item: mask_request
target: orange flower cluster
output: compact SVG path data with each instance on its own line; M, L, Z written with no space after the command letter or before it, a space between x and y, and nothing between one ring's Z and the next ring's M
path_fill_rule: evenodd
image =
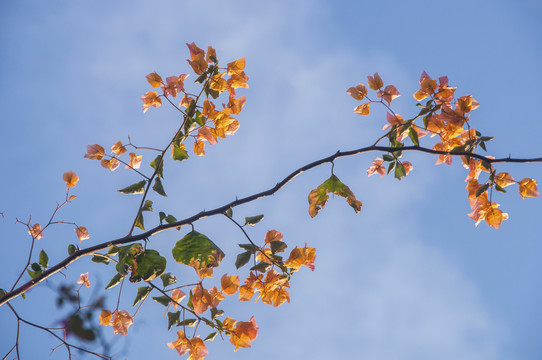
M92 160L100 160L101 166L112 171L116 170L120 165L121 161L118 157L119 157L127 152L127 150L120 140L111 146L111 151L114 155L110 156L105 154L105 148L98 144L87 145L87 153L83 157ZM126 169L139 169L142 159L142 155L137 155L132 152L128 154L130 158L128 163L124 162Z
M228 317L224 320L223 324L225 329L230 332L230 341L235 347L235 352L240 348L249 348L257 336L259 328L256 323L254 316L252 316L248 322L237 321Z
M194 116L194 110L199 107L193 119L198 126L194 144L194 153L199 156L205 155L205 141L212 145L217 143L218 138L224 138L228 135L232 135L239 129L239 122L231 116L240 113L246 101L246 96L236 97L235 88L248 88L248 76L244 73L245 63L245 57L229 63L221 73L215 50L209 46L207 52L197 47L195 43L187 44L191 58L187 60L195 74L200 76L195 81L203 84L203 88L207 96L201 108L197 103L199 95L196 99L185 93L184 82L189 75L183 74L166 78L166 83L162 80L161 76L153 72L145 77L153 88L162 87L162 96L155 91L145 93L141 98L143 102L143 111L145 112L151 107L158 107L162 105L161 97L176 97L179 93L184 93L178 107L186 108L188 117ZM215 99L226 90L229 94L228 103L223 105L223 110L216 110L216 105L209 99L209 95ZM196 131L193 127L189 132ZM229 78L225 78L226 74Z
M423 108L415 118L405 121L399 114L387 112L387 123L382 129L390 131L382 138L388 138L391 147L402 147L405 139L409 137L415 145L419 145L419 139L431 132L431 137L438 135L440 139L431 149L446 153L438 155L437 164L452 164L453 152L464 152L475 153L479 147L486 151L485 143L493 137L485 137L469 125L470 112L478 108L479 104L470 94L455 99L456 87L450 87L446 76L434 80L424 71L419 79L420 89L415 92L413 96L418 102L430 97L425 105L417 104ZM517 183L522 198L539 196L536 180L528 178L516 182L510 174L503 172L498 174L488 162L472 157L462 156L463 165L469 172L466 180L469 201L472 211L468 216L478 224L483 220L496 229L510 216L499 209L499 205L491 200L493 189L506 193L505 187ZM399 161L402 151L397 151L376 159L367 170L367 176L378 174L383 176L395 167L395 178L400 178L407 175L413 168L412 163ZM368 84L370 89L378 91L377 95L389 104L384 104L389 111L392 100L400 95L393 85L384 86L384 82L376 72L373 76L368 76ZM348 89L347 93L356 100L361 101L367 97L367 88L362 83ZM370 103L375 101L370 101L355 108L353 112L368 116ZM489 173L488 180L482 184L478 182L481 172ZM423 128L415 124L416 119L423 116ZM389 162L388 169L383 163Z
M185 355L188 351L189 355L188 360L202 360L208 355L208 351L205 344L202 339L198 336L189 339L181 329L177 333L178 339L175 341L167 344L169 348L177 350L180 356Z

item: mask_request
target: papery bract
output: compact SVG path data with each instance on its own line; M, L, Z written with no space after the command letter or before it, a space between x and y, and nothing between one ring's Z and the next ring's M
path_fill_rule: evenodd
M125 147L123 146L121 141L117 141L111 148L111 150L116 156L120 156L123 155L127 151Z
M148 92L144 94L141 98L143 102L143 106L142 106L144 114L151 106L154 107L158 107L162 105L162 103L158 93L154 91L150 92Z
M42 230L40 224L37 223L31 227L28 232L34 239L39 240L39 239L43 238Z
M67 188L71 188L76 186L77 182L79 181L79 177L71 170L63 174L63 179L66 183Z
M367 176L371 176L377 173L381 175L382 178L386 173L386 169L383 165L383 159L379 158L377 158L372 162L372 166L369 167L367 171Z
M123 310L116 310L112 316L112 320L111 325L113 328L115 334L119 334L125 336L128 334L128 328L133 324L133 320L131 315L127 311Z
M358 106L354 109L354 113L355 113L366 116L369 115L370 111L370 103L364 103Z
M91 284L88 278L88 271L87 273L81 274L80 277L77 282L78 284L82 284L87 288L88 288L92 285Z
M227 274L224 274L221 279L222 292L227 295L231 295L236 293L239 288L240 280L238 276L236 275L227 276Z
M84 155L84 159L85 158L93 160L100 160L104 157L105 151L103 147L97 144L92 144L94 145L87 145L87 154Z
M235 352L240 348L247 348L251 347L251 343L256 339L258 332L259 327L257 325L253 315L250 320L251 321L246 322L238 321L236 324L234 329L231 333L230 337L230 341L235 347Z
M382 80L378 73L374 73L374 76L367 76L368 80L368 86L373 90L378 90L384 86L382 85L384 85Z
M80 243L81 243L82 240L85 240L90 238L87 228L83 226L82 226L75 228L75 231Z
M535 197L539 196L539 193L537 189L537 181L533 179L527 178L525 178L518 182L519 188L519 193L524 200L527 197Z
M147 80L152 87L155 88L159 87L163 82L162 78L155 72L148 74L146 77Z
M127 169L131 169L131 168L135 169L139 169L142 159L142 155L137 155L134 153L129 153L130 159L129 163L128 164L125 168Z
M358 84L357 86L349 88L347 92L350 96L356 100L363 100L363 99L367 94L367 90L364 84Z
M400 94L394 85L388 85L382 92L382 90L377 93L377 97L381 97L391 105L391 101L400 96Z

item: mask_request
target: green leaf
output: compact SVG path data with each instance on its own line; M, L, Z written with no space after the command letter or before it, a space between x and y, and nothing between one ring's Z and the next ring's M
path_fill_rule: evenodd
M68 246L68 253L70 256L74 254L77 250L77 247L75 245L71 244L69 245Z
M152 189L159 194L165 197L167 197L167 196L162 185L161 179L157 177L155 180L155 184L153 185Z
M403 165L400 163L398 161L395 168L394 177L400 180L401 178L406 176L406 172Z
M256 246L252 244L238 244L239 247L243 249L251 252L254 253L260 249Z
M224 311L216 308L212 307L210 311L211 313L211 319L213 320L218 317L224 315Z
M118 272L123 275L127 275L129 270L136 264L135 259L143 252L143 248L141 244L137 243L130 245L119 247L119 251L118 258L119 260L115 267Z
M487 152L487 149L485 145L485 142L480 142L479 144L482 149Z
M205 120L200 111L198 109L196 112L195 121L198 125L203 126L205 125Z
M165 273L161 275L160 278L162 280L163 286L164 288L177 282L177 278L176 277L171 275L171 273Z
M195 83L203 83L206 79L208 74L206 73L204 73L198 77L195 81Z
M192 99L186 111L186 113L188 117L192 117L194 115L196 106L196 101Z
M108 257L100 255L101 254L95 254L91 259L92 262L97 263L109 264L110 260Z
M134 301L133 303L133 307L134 306L138 303L143 300L148 296L152 289L151 287L147 286L143 287L138 287L138 291Z
M173 325L178 324L179 324L180 318L180 311L176 311L178 312L168 312L168 331Z
M33 279L40 275L41 275L42 271L42 270L37 271L33 271L29 269L27 269L27 271L30 277Z
M481 164L483 168L484 168L489 171L491 171L491 165L486 161L482 160Z
M132 274L130 278L130 282L147 281L151 281L163 273L166 267L166 258L161 256L156 250L148 249L136 257L135 262L138 265L133 267Z
M137 217L135 222L135 226L139 228L144 231L145 231L144 225L144 221L143 217L142 212L140 212Z
M495 184L495 189L500 192L505 193L507 192L504 188L497 184Z
M203 341L213 341L217 335L219 333L217 332L213 332L209 334Z
M251 258L252 252L248 251L237 255L237 257L235 263L236 268L238 269L247 264Z
M113 256L117 254L118 254L119 250L119 248L118 247L113 245L114 246L111 246L106 254L109 255Z
M483 185L479 188L478 189L476 193L475 197L478 197L484 192L488 189L490 184L485 184Z
M178 326L185 326L194 327L197 321L197 319L187 318L189 319L185 319L182 321L180 321Z
M387 174L388 174L395 168L396 162L392 162L388 165Z
M191 310L195 310L194 309L192 301L193 294L191 290L189 293L189 299L187 303L187 305Z
M282 252L287 248L287 244L281 241L271 241L270 244L271 250L273 254L277 253L278 252Z
M248 225L253 226L259 222L264 218L264 217L263 213L262 215L253 216L249 217L245 217L245 224L243 225Z
M311 191L308 197L309 205L309 213L311 217L315 217L318 212L323 208L324 208L329 198L328 193L332 193L345 198L347 202L354 210L357 214L361 211L362 202L357 200L353 192L334 175L333 175L315 189Z
M37 263L35 262L31 264L31 266L32 270L36 271L40 271L40 273L42 269L41 266Z
M0 288L0 297L2 297L8 294L9 293L5 290Z
M385 154L382 156L383 160L383 161L388 162L394 161L395 159L394 157L390 155Z
M169 297L165 296L160 296L156 297L152 297L153 300L161 304L162 305L167 307L169 305L170 301Z
M189 158L189 156L186 150L175 144L173 145L173 149L172 156L173 160L179 161L183 161Z
M226 215L231 218L233 215L233 213L232 208L230 208L226 211Z
M144 192L144 188L146 184L146 180L143 180L139 182L131 185L125 188L118 190L118 192L125 194L143 194Z
M122 274L118 273L111 279L111 280L105 288L105 289L109 289L114 287L120 283L120 282L124 277Z
M158 177L159 178L163 178L163 166L162 155L158 155L153 161L151 161L150 165L155 171Z
M41 250L41 251L39 255L39 263L43 268L47 268L48 266L48 256L44 250Z
M414 128L412 127L410 127L409 132L409 137L413 143L414 145L419 146L419 140L418 135Z
M428 121L429 117L431 114L424 116L423 119L424 129L427 129L428 125Z
M217 267L225 255L219 247L210 240L207 236L195 231L191 231L176 243L172 250L172 254L175 260L180 263L192 266L198 269L206 267Z
M271 266L271 264L263 262L260 262L253 267L249 269L251 270L258 271L263 273L264 272Z
M146 200L142 208L142 211L150 211L152 212L153 210L152 205L153 207L153 202L150 200Z

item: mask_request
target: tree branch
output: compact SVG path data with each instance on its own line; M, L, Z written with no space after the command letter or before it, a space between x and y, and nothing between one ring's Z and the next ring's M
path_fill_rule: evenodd
M336 159L374 151L392 152L403 151L415 151L437 155L466 156L482 160L490 164L495 163L537 163L542 162L542 157L538 158L500 158L494 159L474 153L466 152L450 152L435 150L418 146L390 147L375 145L348 151L338 151L334 154L308 164L299 168L288 175L270 189L236 200L211 210L206 211L202 211L188 218L176 222L159 225L152 229L140 234L127 236L106 242L84 249L79 250L72 254L56 265L51 267L38 276L0 298L0 306L1 306L25 292L82 257L90 255L115 245L120 245L134 242L146 239L160 232L192 223L203 218L224 213L229 209L276 193L296 177L302 173L323 164L332 162Z

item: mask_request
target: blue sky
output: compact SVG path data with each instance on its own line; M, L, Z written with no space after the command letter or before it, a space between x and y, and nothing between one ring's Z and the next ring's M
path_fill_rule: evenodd
M496 139L487 147L494 156L540 157L538 109L542 51L542 5L535 0L519 2L505 1L408 2L330 1L220 1L106 2L3 2L0 6L0 96L3 112L0 128L3 169L0 211L7 212L0 228L4 251L0 252L1 288L9 287L27 256L29 241L23 226L13 224L16 217L45 223L54 207L64 196L63 172L73 169L81 179L74 191L78 198L59 218L87 226L91 234L86 246L123 236L129 228L138 199L115 192L136 179L126 171L108 172L83 157L87 143L108 146L129 136L139 145L158 146L167 141L179 120L174 111L164 107L142 114L140 96L150 88L143 76L155 70L164 76L188 72L186 43L194 41L202 48L212 44L223 62L246 56L250 88L237 135L207 149L207 156L165 167L167 199L153 198L158 209L182 218L268 188L298 167L338 151L367 146L380 136L386 113L375 108L368 119L351 113L356 103L345 91L378 71L386 83L395 84L403 96L394 101L394 110L407 117L416 111L411 94L417 89L419 76L424 70L434 77L447 75L460 94L472 94L482 105L470 117L474 127ZM302 175L275 196L235 209L238 218L263 213L266 219L251 231L253 238L262 240L268 229L280 229L291 248L306 243L317 248L316 271L301 270L291 281L291 303L275 309L263 304L225 302L224 310L238 320L256 317L261 331L252 348L235 352L227 340L209 343L210 359L340 358L355 359L530 359L542 357L540 275L542 246L537 226L542 214L540 199L522 200L513 189L497 200L510 217L497 232L481 223L476 229L469 217L463 170L457 161L451 166L434 167L435 158L413 153L404 157L414 164L414 171L403 181L365 176L376 153L336 161L335 172L365 204L358 216L340 199L333 199L314 220L307 213L307 194L330 175L328 165ZM176 337L174 331L167 332L162 306L148 302L127 336L116 343L121 359L178 358L165 344ZM197 222L196 229L212 238L227 253L223 267L231 273L242 235L221 217ZM45 324L55 324L54 295L46 285L13 302L20 312ZM87 270L96 287L106 284L115 271L84 260L50 281L50 285L74 281ZM57 227L38 243L37 249L46 248L53 263L61 259L75 239L71 228ZM21 339L22 359L46 358L55 342L46 335L25 328ZM15 325L11 312L0 307L0 354L13 346ZM540 165L506 165L499 168L518 178L542 179ZM157 235L149 245L166 255L183 233L173 231ZM122 301L128 311L136 289L126 289ZM192 274L170 260L171 271L189 278ZM115 307L116 289L108 297L108 306ZM60 348L50 359L67 358Z

